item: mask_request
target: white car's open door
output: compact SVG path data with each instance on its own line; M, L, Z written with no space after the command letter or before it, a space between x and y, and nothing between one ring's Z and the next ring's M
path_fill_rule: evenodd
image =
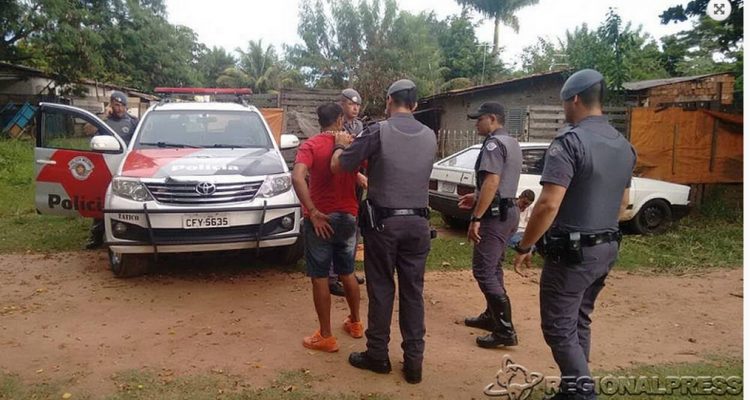
M50 103L40 103L37 118L37 132L35 152L35 180L36 186L35 201L37 209L41 214L53 214L97 218L101 218L105 194L109 184L125 153L126 145L120 137L101 120L88 111L65 105ZM120 150L104 152L93 151L90 146L91 136L86 135L83 131L96 129L98 135L112 135L120 144Z

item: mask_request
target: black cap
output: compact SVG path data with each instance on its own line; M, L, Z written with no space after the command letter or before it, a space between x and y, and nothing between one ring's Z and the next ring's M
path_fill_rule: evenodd
M503 106L497 102L486 102L481 104L479 108L475 111L468 114L468 118L473 119L477 119L483 115L490 114L501 115L505 115L505 111Z
M123 92L117 91L113 91L110 96L111 101L120 103L123 105L127 106L127 97Z
M570 99L594 85L600 82L604 79L601 73L592 69L583 69L572 74L565 82L561 90L561 100L565 101Z

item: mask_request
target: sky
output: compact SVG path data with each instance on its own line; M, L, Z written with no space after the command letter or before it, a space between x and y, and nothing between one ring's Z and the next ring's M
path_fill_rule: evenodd
M262 39L264 43L273 44L281 55L281 44L302 43L297 34L298 11L301 0L166 0L169 21L174 24L185 25L197 33L200 41L210 47L217 46L232 51L238 47L245 49L248 41ZM533 45L539 36L551 39L564 36L565 32L585 23L592 27L598 27L605 17L608 8L615 8L625 23L631 21L634 26L642 25L644 31L657 38L689 28L690 22L666 25L660 24L658 15L671 6L688 2L686 0L540 0L537 5L527 7L517 13L520 29L517 34L507 27L501 27L500 43L505 50L501 58L512 66L516 63L524 47ZM461 12L461 7L453 0L410 0L398 2L399 8L411 12L434 11L440 19ZM493 43L493 21L482 19L478 14L474 14L474 20L480 23L476 31L480 42Z

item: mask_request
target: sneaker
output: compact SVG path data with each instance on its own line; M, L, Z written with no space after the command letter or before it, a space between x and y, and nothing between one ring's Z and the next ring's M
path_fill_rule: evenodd
M348 316L344 322L344 329L348 334L354 338L363 338L364 328L362 321L352 322L351 320L351 316Z
M336 281L332 283L329 283L329 290L330 294L336 296L345 297L345 293L342 282Z
M328 352L337 352L339 349L335 336L331 336L326 338L322 337L318 329L312 336L306 337L303 340L303 346L308 349L317 350Z

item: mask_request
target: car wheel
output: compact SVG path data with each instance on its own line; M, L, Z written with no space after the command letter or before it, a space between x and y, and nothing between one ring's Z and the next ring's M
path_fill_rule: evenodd
M150 265L149 254L124 254L116 253L109 249L109 257L110 267L116 278L128 278L142 275L148 272Z
M632 221L631 226L636 233L651 235L664 233L671 225L672 221L672 214L670 206L666 201L659 199L649 201L643 205Z
M268 249L270 250L267 254L267 260L279 265L292 266L296 264L304 255L304 243L303 238L301 235L294 244L275 249ZM280 257L273 255L281 255Z
M448 215L444 213L441 213L441 217L446 226L451 228L464 229L468 227L468 222L456 217Z

